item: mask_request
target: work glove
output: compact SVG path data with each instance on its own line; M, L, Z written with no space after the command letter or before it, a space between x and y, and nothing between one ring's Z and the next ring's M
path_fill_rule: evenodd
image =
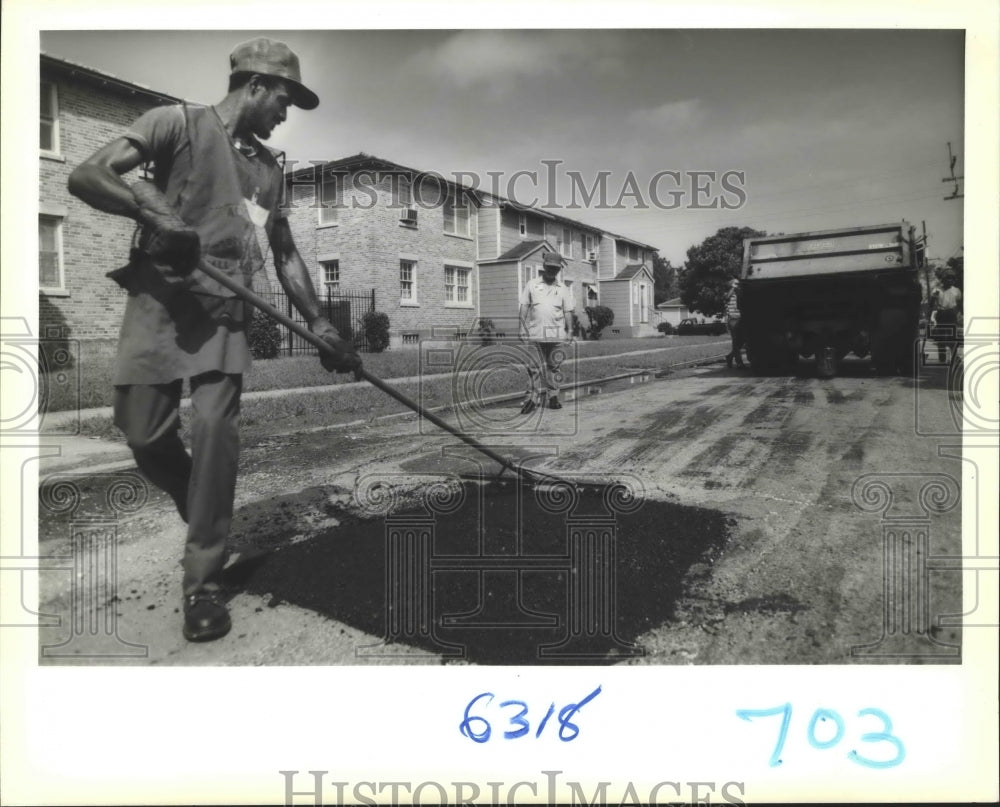
M329 345L336 352L320 351L320 362L326 371L340 373L353 372L357 379L362 366L362 362L352 341L343 338L325 317L317 317L310 325L310 331Z
M141 180L130 186L139 208L139 220L146 227L142 247L157 265L169 267L170 273L179 276L186 276L195 269L201 256L200 239L198 233L181 219L157 187L149 181Z

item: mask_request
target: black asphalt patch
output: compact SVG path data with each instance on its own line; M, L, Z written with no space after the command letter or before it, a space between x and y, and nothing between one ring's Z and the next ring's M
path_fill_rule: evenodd
M309 609L372 635L372 643L355 651L366 657L404 655L407 647L477 664L608 664L643 655L639 637L671 620L690 567L717 558L727 538L726 516L713 510L645 500L622 501L598 486L571 489L534 490L512 483L463 483L428 508L426 501L379 517L349 520L299 542L231 568L226 585Z

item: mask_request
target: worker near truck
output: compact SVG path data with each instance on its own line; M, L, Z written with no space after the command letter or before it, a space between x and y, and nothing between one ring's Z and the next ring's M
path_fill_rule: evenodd
M934 291L932 295L932 310L930 316L932 332L937 331L936 340L939 360L944 363L948 358L948 341L952 343L952 356L955 349L955 342L959 337L959 329L963 303L961 290L955 284L955 275L949 271L943 273L941 277L942 288Z
M562 256L555 252L545 252L543 256L542 275L527 282L521 292L519 313L521 339L534 346L537 355L527 363L528 381L526 395L521 408L521 414L529 414L538 406L559 409L563 408L558 398L560 388L557 374L562 353L557 349L561 343L573 341L573 323L575 319L575 305L571 290L557 278L563 266Z
M252 361L247 338L247 304L196 267L203 259L246 288L263 268L265 255L272 250L278 279L311 330L334 349L321 359L326 370L344 372L361 368L357 351L322 315L308 271L294 243L281 207L283 175L275 156L262 143L285 118L290 104L309 111L318 105L318 97L302 83L298 57L283 43L260 37L238 45L230 56L229 91L215 107L183 104L154 108L137 119L125 134L102 147L70 174L69 191L97 209L137 220L137 229L129 265L108 274L128 291L115 368L114 419L126 437L140 470L171 497L187 527L183 560L183 635L190 641L216 640L232 627L222 585L226 541L232 519L239 452L238 418L243 375ZM189 379L191 400L190 455L179 438L179 409L183 379ZM153 181L127 185L122 175L148 162L155 164Z
M743 369L745 365L742 356L744 342L740 308L740 282L738 278L732 278L725 299L725 304L727 320L727 325L731 338L731 351L726 357L727 367L731 368L735 359L736 367Z

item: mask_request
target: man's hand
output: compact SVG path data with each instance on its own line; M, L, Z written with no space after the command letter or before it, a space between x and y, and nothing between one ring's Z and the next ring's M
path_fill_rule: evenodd
M362 366L362 362L353 343L343 338L326 318L321 316L314 319L309 327L311 332L325 341L336 352L321 351L320 358L323 367L329 372L335 372L339 373L354 372L356 377Z
M168 265L177 275L184 276L190 274L197 265L201 255L200 240L197 232L186 224L170 206L163 195L153 183L146 181L139 181L130 186L139 209L139 219L151 234L143 248L156 263Z

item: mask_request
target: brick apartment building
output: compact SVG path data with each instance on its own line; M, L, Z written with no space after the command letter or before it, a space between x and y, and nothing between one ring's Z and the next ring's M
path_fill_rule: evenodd
M540 272L542 251L557 250L567 261L561 277L572 288L579 310L599 302L612 308L616 320L608 336L654 335L652 266L653 247L544 210L519 206L516 202L458 185L388 161L361 154L341 160L299 168L286 174L292 231L321 296L364 298L390 317L392 346L412 344L433 333L468 333L489 319L496 331L505 332L517 314L518 292L527 279ZM123 133L136 118L152 107L180 102L176 98L96 70L43 54L40 67L39 243L39 322L42 336L61 335L80 341L83 352L96 353L114 348L127 295L104 273L126 263L134 225L130 220L97 212L67 192L69 172L102 145ZM272 266L267 268L269 288L257 286L262 292L279 290Z
M134 222L96 211L69 194L66 184L71 171L98 148L125 131L132 122L148 109L164 104L177 103L178 99L64 60L42 55L40 69L39 238L39 328L43 337L57 329L95 350L110 349L117 337L127 294L104 273L127 262Z
M572 290L584 325L583 307L602 303L613 309L616 319L609 335L638 336L655 334L652 273L653 247L538 208L533 208L371 155L358 154L344 159L295 167L286 175L292 233L307 265L315 267L316 288L337 294L347 288L375 288L376 308L389 316L393 344L413 344L432 334L473 332L488 321L495 332L508 333L517 325L519 291L527 280L541 272L542 252L557 251L566 259L561 278Z

